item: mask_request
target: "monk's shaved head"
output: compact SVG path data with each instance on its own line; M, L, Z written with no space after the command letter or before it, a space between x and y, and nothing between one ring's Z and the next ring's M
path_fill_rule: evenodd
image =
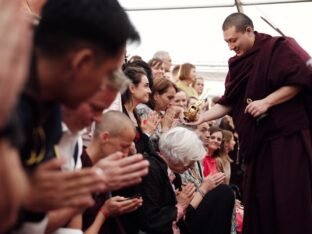
M225 31L229 28L233 27L233 25L236 29L236 32L245 32L247 27L252 27L250 28L254 29L253 23L251 19L246 15L241 13L233 13L226 18L222 26L222 30Z
M105 131L109 132L110 136L114 137L120 135L126 131L135 131L135 128L132 122L124 113L117 111L109 111L103 114L101 123L96 123L95 128L95 133L94 137L97 138L99 137L101 133Z

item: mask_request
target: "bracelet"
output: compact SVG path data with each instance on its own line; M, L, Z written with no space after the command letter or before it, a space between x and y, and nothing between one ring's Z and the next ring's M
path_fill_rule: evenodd
M104 217L105 219L108 218L108 214L106 210L105 210L103 206L100 210L100 212Z
M203 199L205 197L206 193L202 190L200 188L196 191L202 196Z

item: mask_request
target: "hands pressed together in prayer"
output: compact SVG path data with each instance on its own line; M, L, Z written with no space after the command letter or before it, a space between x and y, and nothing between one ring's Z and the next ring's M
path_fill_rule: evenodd
M148 162L143 160L143 156L138 154L130 157L123 157L123 153L117 152L98 162L94 168L86 168L76 171L61 171L61 167L64 161L60 159L56 159L42 164L37 167L31 177L31 188L24 200L24 205L27 210L38 212L42 212L54 209L66 207L78 207L82 208L92 206L94 203L91 193L111 191L127 186L131 186L140 182L142 177L148 173Z
M200 189L204 191L206 193L213 189L224 182L225 176L225 174L221 172L217 172L219 173L211 174L210 174L204 178L202 183L200 187Z
M160 123L161 119L157 112L153 111L149 113L147 117L141 119L141 127L143 132L149 135L150 135L154 134L156 130L159 123Z
M147 175L148 171L149 164L147 160L145 160L141 154L137 154L130 156L126 157L120 152L116 152L105 158L99 161L95 166L99 169L104 180L106 185L106 191L110 191L117 190L123 187L126 187L140 183L142 180L142 176Z
M195 194L194 193L196 189L193 183L188 183L184 186L182 186L182 190L180 191L176 191L176 197L178 206L179 205L184 209L182 210L186 210L186 209L189 205L193 199Z

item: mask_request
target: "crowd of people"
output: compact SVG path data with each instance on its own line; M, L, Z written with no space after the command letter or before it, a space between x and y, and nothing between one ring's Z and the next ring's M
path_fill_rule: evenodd
M229 59L229 71L226 78L224 95L208 100L204 90L204 78L196 74L196 66L188 62L173 66L170 54L166 51L157 51L150 60L144 61L139 54L126 59L126 43L140 41L140 36L117 0L40 0L34 1L0 0L0 184L2 193L0 197L0 233L35 234L48 233L125 234L193 234L207 233L212 234L265 234L312 233L312 143L311 138L312 102L311 98L312 80L311 57L290 37L275 37L255 31L251 18L241 13L233 13L226 18L222 27L224 39L236 55Z

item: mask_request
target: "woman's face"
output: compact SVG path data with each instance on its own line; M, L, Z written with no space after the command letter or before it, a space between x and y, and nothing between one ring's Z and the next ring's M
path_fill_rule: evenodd
M231 140L225 143L225 147L227 148L228 152L235 150L234 149L234 147L236 143L234 139L234 137L232 137Z
M172 101L171 105L176 106L183 107L181 108L186 109L187 105L187 97L185 93L186 92L181 91L176 93L174 99Z
M169 159L167 162L169 168L174 172L180 174L184 173L184 172L190 168L193 168L196 161L191 161L186 165L182 162L176 163L172 163Z
M155 93L154 98L153 96L155 103L155 109L158 111L166 111L169 106L172 100L174 99L176 92L174 88L175 87L169 87L165 93L161 94Z
M164 69L164 65L162 64L157 66L151 67L153 76L153 79L162 78L164 78L165 71Z
M189 75L190 81L191 79L193 83L196 79L196 72L195 68L191 68Z
M204 81L201 79L197 79L195 83L194 88L199 95L202 94L204 87Z
M197 126L196 132L199 137L203 143L203 144L206 148L208 146L210 137L209 126L207 122L205 122Z
M221 131L217 131L219 132L215 132L211 134L210 133L210 137L208 143L208 148L211 153L212 153L216 150L220 148L223 138L223 135Z
M139 104L140 103L144 103L148 102L151 91L149 86L149 82L146 76L144 75L143 75L140 82L137 86L133 86L133 87L131 90L132 95L134 100Z

